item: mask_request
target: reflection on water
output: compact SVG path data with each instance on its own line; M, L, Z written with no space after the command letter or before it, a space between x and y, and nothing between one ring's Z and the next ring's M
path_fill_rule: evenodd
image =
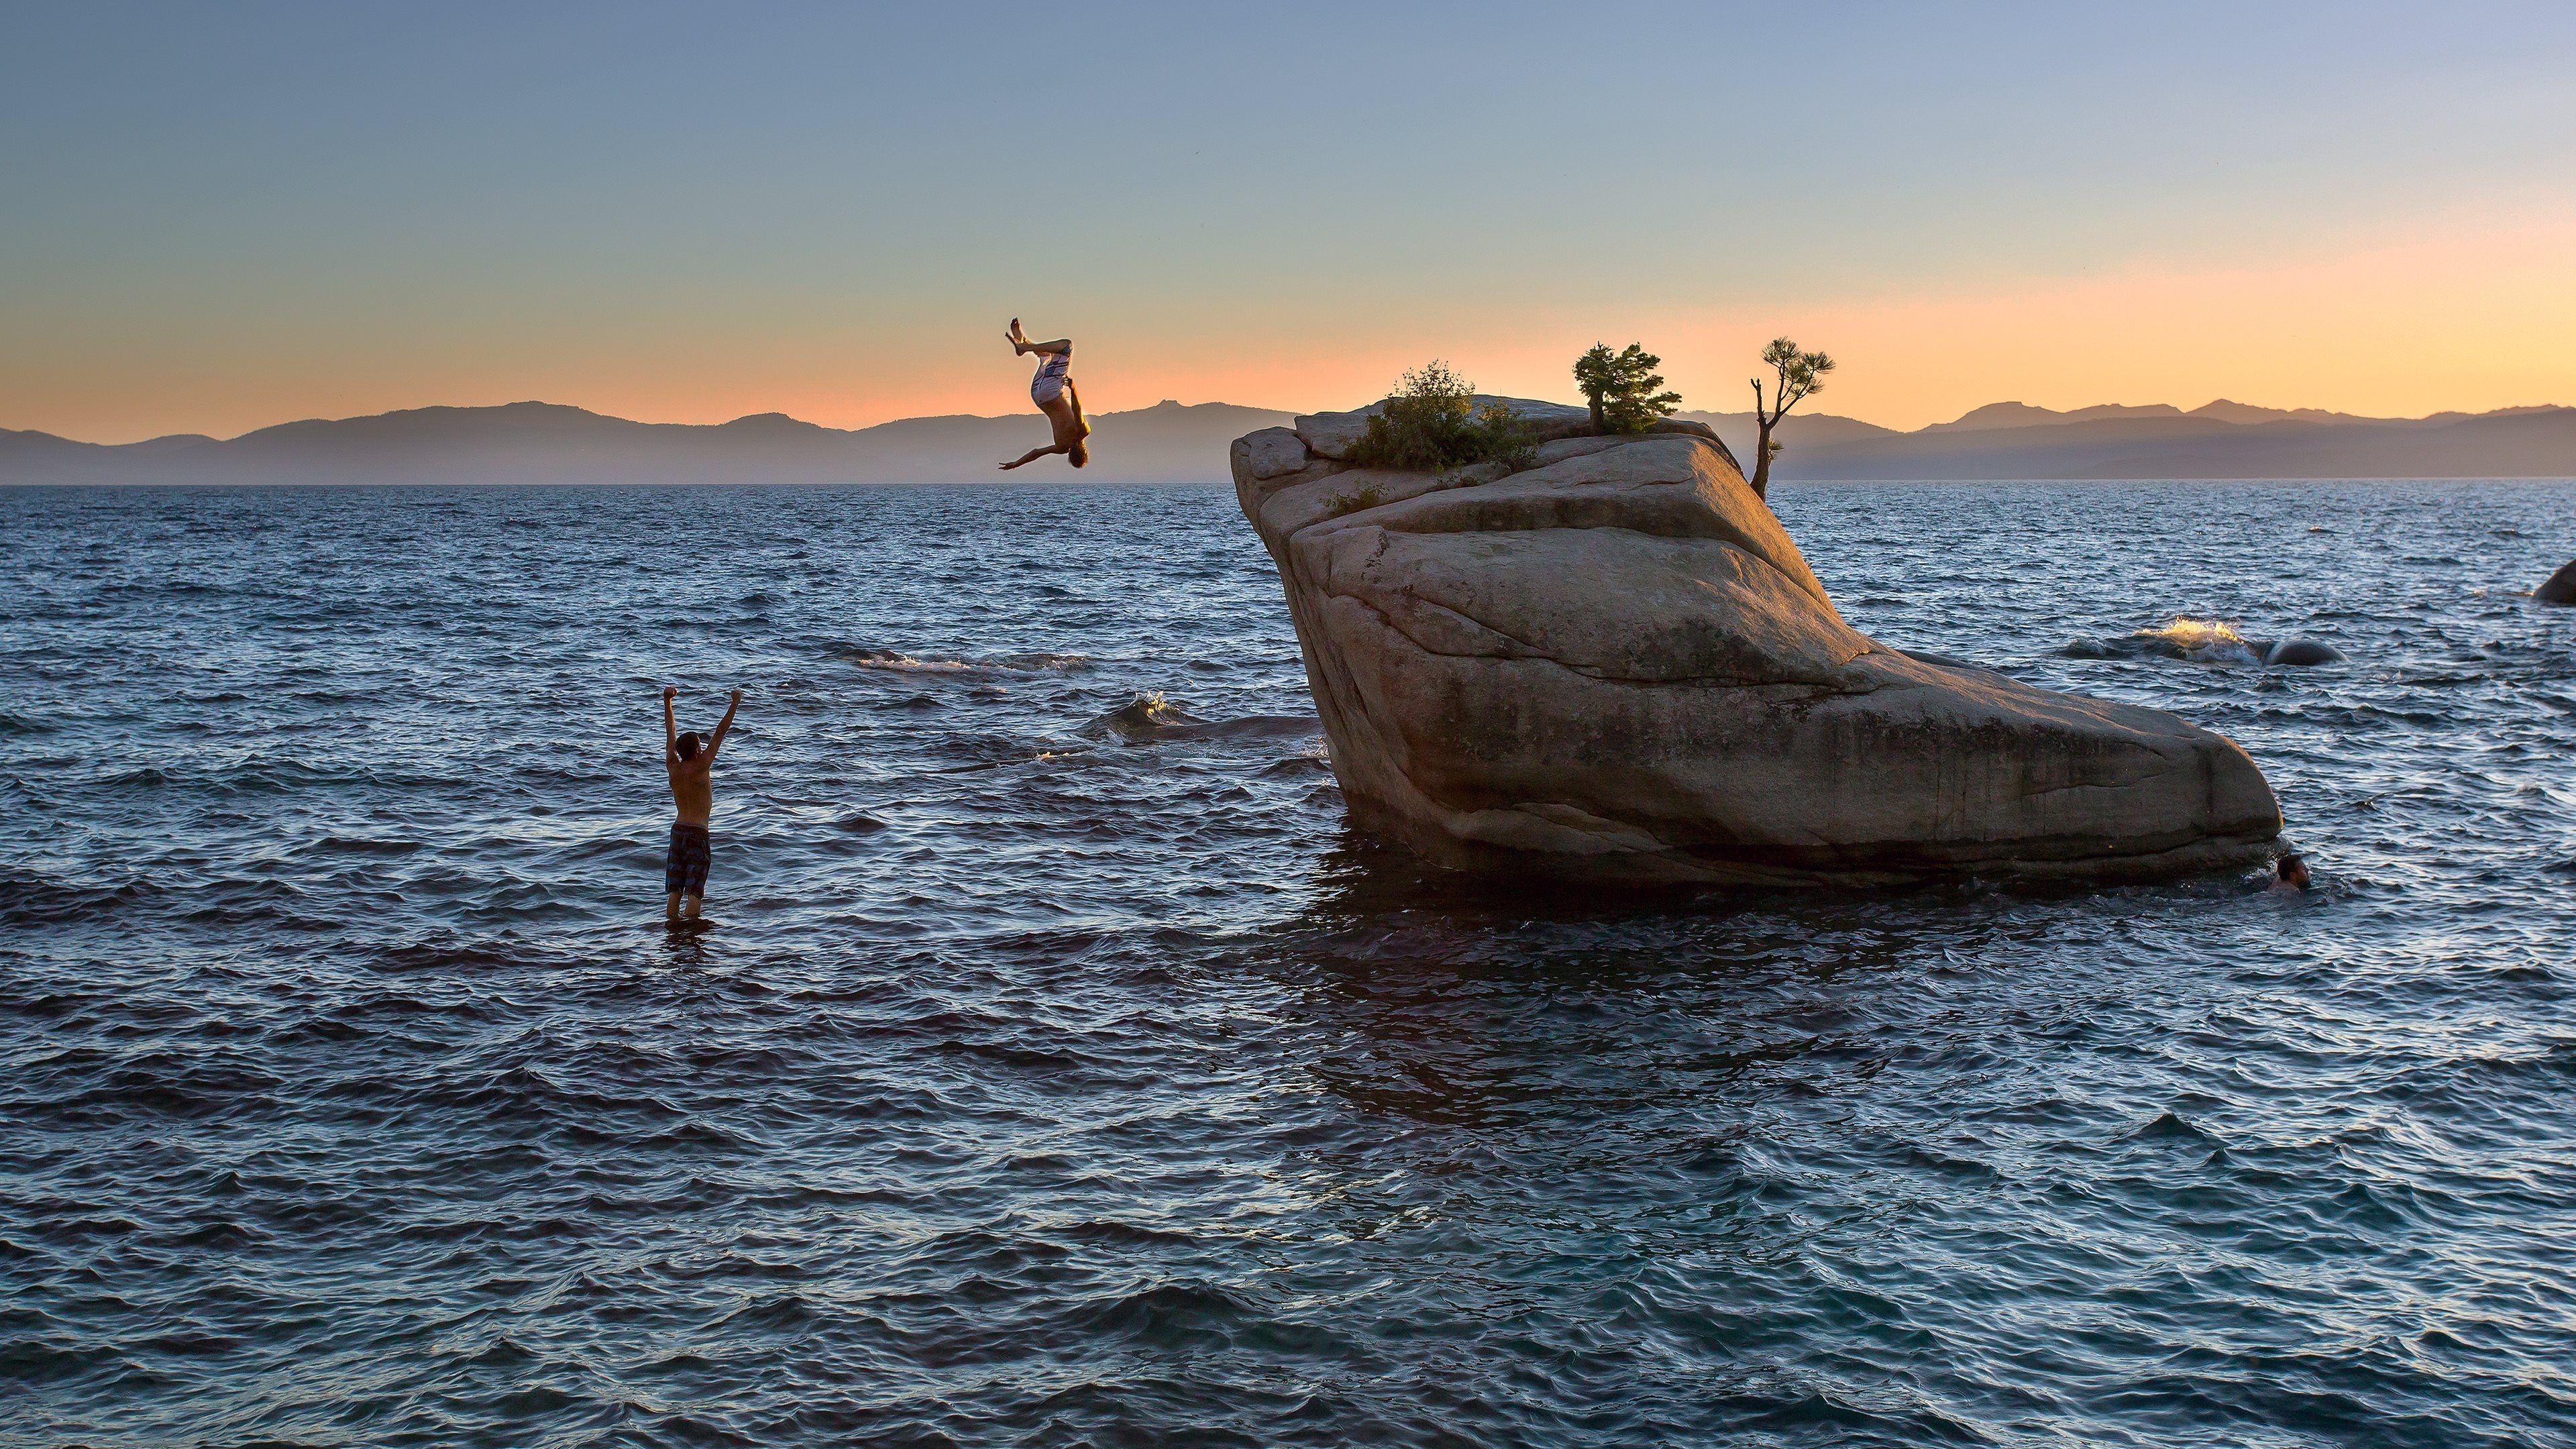
M2576 1283L2550 1236L2576 1206L2569 995L2576 613L2533 605L2496 539L2550 562L2576 552L2567 484L1794 486L1779 507L1850 618L1886 641L2184 713L2243 742L2274 780L2320 889L2291 899L2229 877L2158 887L1644 896L1490 887L1428 872L1346 828L1270 570L1221 488L5 493L0 788L0 1369L29 1442L815 1443L2536 1443L2576 1430ZM719 774L709 931L661 928L658 682L702 728L733 681L751 690ZM2205 667L2210 648L2301 635L2346 656L2329 668Z

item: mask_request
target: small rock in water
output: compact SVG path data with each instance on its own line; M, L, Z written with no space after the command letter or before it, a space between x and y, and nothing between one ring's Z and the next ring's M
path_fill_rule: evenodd
M2345 656L2331 646L2317 639L2302 636L2285 639L2273 644L2265 655L2266 665L2307 666L2344 662Z
M1080 732L1087 736L1111 735L1130 741L1172 737L1189 733L1205 726L1206 722L1170 704L1158 693L1136 696L1129 704L1099 716L1085 724Z
M2131 645L2147 652L2201 664L2232 664L2255 665L2262 663L2267 646L2257 640L2248 640L2227 622L2177 616L2163 627L2139 630L2131 636Z
M2534 597L2541 602L2556 604L2576 604L2576 561L2571 561L2557 571L2534 592Z

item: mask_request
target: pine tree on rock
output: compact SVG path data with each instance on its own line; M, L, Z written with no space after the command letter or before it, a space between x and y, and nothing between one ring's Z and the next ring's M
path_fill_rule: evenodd
M1675 391L1657 392L1665 379L1655 372L1661 358L1645 352L1634 342L1615 355L1605 345L1597 343L1573 365L1573 377L1588 399L1594 428L1599 434L1644 432L1679 406L1682 397Z
M1786 336L1776 338L1762 353L1762 361L1775 366L1776 380L1771 406L1765 410L1762 380L1755 378L1751 382L1756 398L1756 416L1759 432L1756 449L1756 470L1749 484L1757 497L1767 501L1767 485L1771 462L1784 446L1774 441L1773 432L1780 419L1798 402L1823 389L1822 375L1836 367L1832 359L1821 352L1803 352Z

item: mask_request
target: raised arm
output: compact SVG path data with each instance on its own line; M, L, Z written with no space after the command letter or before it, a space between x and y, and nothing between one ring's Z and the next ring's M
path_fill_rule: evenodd
M677 762L676 739L676 729L673 712L676 687L665 686L662 696L666 743L666 761Z
M1018 468L1045 456L1069 452L1069 445L1054 445L1034 449L1017 460L999 465L1001 470L1007 471Z
M727 710L713 733L708 746L708 755L710 760L721 747L729 731L742 697L742 691L734 688L731 692Z

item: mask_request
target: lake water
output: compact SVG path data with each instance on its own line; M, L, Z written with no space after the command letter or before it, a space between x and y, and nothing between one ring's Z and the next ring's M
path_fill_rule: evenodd
M1627 897L1484 892L1426 874L1346 829L1273 571L1223 487L0 491L0 801L0 1444L1757 1444L2532 1445L2576 1436L2576 613L2517 596L2576 552L2576 486L2562 483L1786 485L1781 514L1853 623L1887 641L1986 661L2026 680L2176 710L2241 742L2273 780L2319 888L2288 900L2231 877L2136 889ZM663 930L659 683L706 729L734 683L748 696L719 766L708 932ZM2177 617L2330 640L2347 664L2270 670Z

